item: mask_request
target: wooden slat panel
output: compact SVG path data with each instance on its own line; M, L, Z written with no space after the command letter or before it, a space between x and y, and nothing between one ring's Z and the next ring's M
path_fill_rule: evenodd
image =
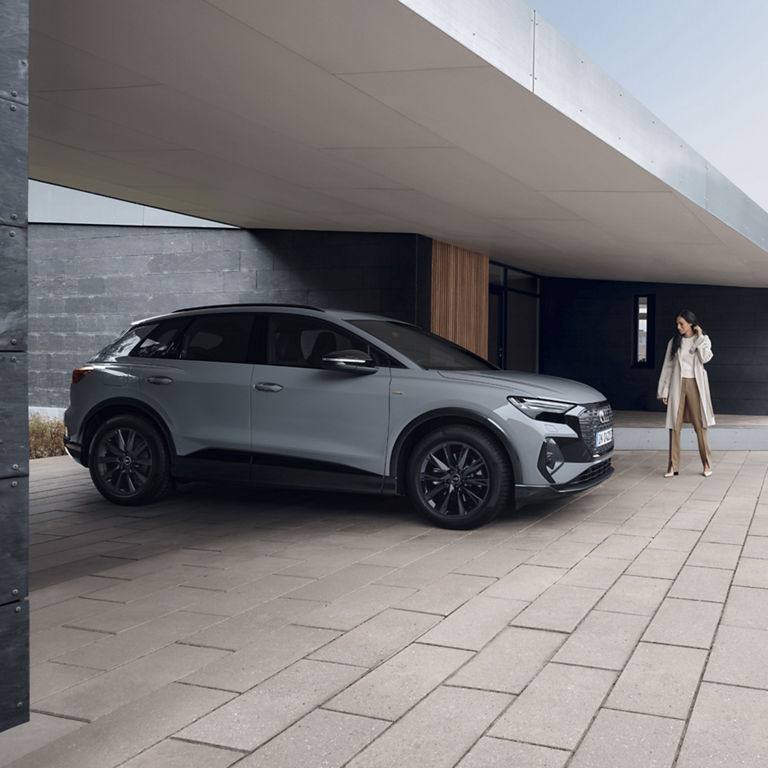
M446 243L432 241L431 331L460 345L486 358L488 349L488 304L489 260L487 256Z

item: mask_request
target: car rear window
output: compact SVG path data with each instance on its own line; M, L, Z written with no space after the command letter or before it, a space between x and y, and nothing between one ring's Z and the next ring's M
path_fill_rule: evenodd
M181 359L218 362L244 363L248 361L251 335L253 323L253 315L249 313L234 313L230 314L202 315L196 318L185 332L180 354Z
M179 334L189 322L189 317L173 317L162 321L151 327L150 331L146 334L138 345L132 349L129 356L147 358L165 358L178 356L178 344Z
M114 341L102 349L93 359L94 362L113 362L122 357L129 355L132 350L145 339L145 337L157 327L156 323L132 327L123 333Z

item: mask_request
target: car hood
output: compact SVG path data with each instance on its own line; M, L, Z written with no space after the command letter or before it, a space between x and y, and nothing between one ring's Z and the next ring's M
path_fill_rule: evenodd
M491 386L504 389L507 395L512 395L543 398L583 404L601 402L606 399L604 395L595 389L583 383L568 379L538 374L516 371L489 371L436 371L441 377L451 380Z

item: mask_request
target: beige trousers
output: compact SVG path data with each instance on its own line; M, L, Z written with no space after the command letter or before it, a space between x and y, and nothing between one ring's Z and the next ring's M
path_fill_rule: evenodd
M697 436L699 452L703 465L709 465L710 453L707 436L707 429L702 420L701 402L695 378L683 378L679 405L674 429L669 430L670 434L669 453L669 468L675 471L679 471L680 459L680 435L683 423L688 422L692 424Z

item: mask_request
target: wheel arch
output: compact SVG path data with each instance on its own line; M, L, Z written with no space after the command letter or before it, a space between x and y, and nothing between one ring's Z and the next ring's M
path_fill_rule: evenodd
M158 430L166 446L171 465L175 464L176 454L175 445L169 429L160 415L151 407L140 401L129 398L111 398L100 403L89 411L83 421L82 458L83 465L87 467L89 463L89 452L92 439L101 424L107 419L120 414L135 414L147 418Z
M425 413L414 419L402 429L394 443L389 462L389 475L395 478L397 494L405 493L406 467L411 451L421 438L430 432L445 426L464 425L480 429L502 448L509 461L513 479L519 476L519 460L514 448L500 427L491 420L471 411L459 408L444 408Z

